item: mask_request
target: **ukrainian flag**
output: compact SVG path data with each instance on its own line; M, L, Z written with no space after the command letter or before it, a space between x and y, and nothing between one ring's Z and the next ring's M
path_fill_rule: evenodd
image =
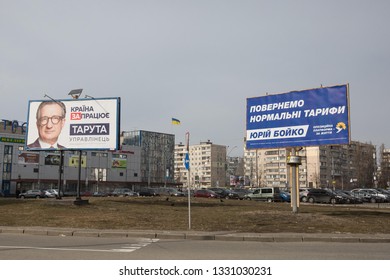
M180 125L180 120L176 119L177 118L172 118L172 124L176 125Z

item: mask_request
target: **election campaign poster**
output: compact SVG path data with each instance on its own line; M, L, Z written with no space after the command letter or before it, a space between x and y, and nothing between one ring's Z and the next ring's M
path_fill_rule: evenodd
M83 150L88 149L101 150L115 150L119 148L120 120L120 98L102 98L98 99L94 99L40 100L29 101L26 140L26 150Z
M337 85L339 86L326 87L285 93L251 98L247 98L246 123L246 149L289 147L346 144L350 142L349 96L348 85Z

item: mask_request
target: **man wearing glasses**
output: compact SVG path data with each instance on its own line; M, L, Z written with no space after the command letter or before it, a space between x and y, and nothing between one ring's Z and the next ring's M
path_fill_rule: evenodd
M66 109L65 105L59 101L43 101L39 106L37 110L36 117L36 123L39 136L33 143L27 144L28 148L56 149L66 148L58 143L58 138L65 123L65 119Z

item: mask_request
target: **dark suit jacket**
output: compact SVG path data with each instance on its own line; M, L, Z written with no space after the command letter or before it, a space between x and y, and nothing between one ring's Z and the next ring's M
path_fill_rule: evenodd
M37 138L34 142L27 145L28 148L41 148L39 141L39 138ZM58 145L58 149L61 149L66 148L64 146L57 144Z

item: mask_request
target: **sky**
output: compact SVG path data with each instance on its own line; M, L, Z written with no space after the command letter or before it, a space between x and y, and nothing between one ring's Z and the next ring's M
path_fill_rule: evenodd
M246 126L246 98L335 85L349 84L350 94L351 140L390 147L389 112L390 97L386 84L390 78L390 1L382 0L178 0L0 0L0 119L27 121L28 100L41 100L46 94L55 99L68 99L69 90L83 88L83 94L96 98L121 97L121 131L144 130L175 134L176 143L185 142L185 134L189 132L191 146L209 140L215 144L226 145L229 156L242 156ZM171 125L171 118L180 119L181 125Z

